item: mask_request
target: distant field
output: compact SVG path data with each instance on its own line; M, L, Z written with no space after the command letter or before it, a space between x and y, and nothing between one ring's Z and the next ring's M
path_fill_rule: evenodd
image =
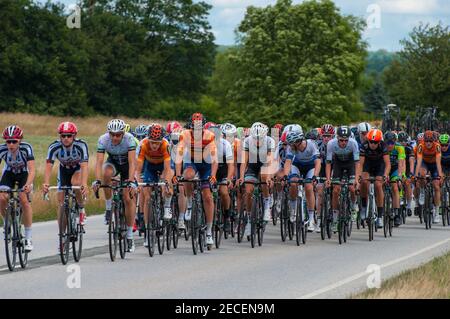
M98 137L106 132L106 125L111 118L102 116L86 118L56 117L14 113L1 113L0 120L0 127L2 131L6 126L14 124L19 125L24 131L24 141L30 143L33 147L36 160L36 177L34 183L34 193L32 202L34 217L34 221L39 221L50 220L56 218L56 196L53 192L50 197L50 202L43 201L41 187L43 183L43 177L48 146L59 137L56 132L58 124L64 121L72 121L77 125L79 132L77 137L86 141L88 145L90 157L89 166L89 186L95 178L94 174L96 147ZM96 199L91 190L88 199L86 209L88 215L101 213L104 209L104 201ZM148 119L133 119L120 117L133 127L139 124L149 124L157 120ZM56 185L57 166L57 162L54 166L51 183L52 185ZM157 121L164 125L166 121ZM2 162L1 169L5 165Z

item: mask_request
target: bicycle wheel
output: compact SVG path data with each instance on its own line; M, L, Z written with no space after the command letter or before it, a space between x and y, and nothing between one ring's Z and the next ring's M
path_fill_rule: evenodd
M78 222L77 224L76 220L75 216L76 216L74 211L73 210L71 216L72 221L72 225L75 225L72 229L73 238L72 245L72 249L73 255L75 262L79 262L81 258L83 239L83 226Z
M118 243L118 216L116 215L116 211L115 209L111 211L111 216L110 221L108 226L109 248L109 252L111 261L115 261L117 253Z
M346 225L347 237L350 238L351 236L353 224L353 221L351 216L349 216L346 220ZM347 211L350 212L350 209L351 208L347 208ZM349 206L350 207L350 201L348 204Z
M199 212L199 237L199 244L200 252L203 253L206 246L206 225L205 216L202 208ZM208 245L207 249L210 250L211 248L212 247Z
M272 222L275 227L277 224L278 217L280 214L280 213L277 209L277 205L275 204L274 205L272 209ZM279 192L275 191L274 198L274 203L275 203L277 202L279 195L280 197Z
M288 203L286 198L285 197L282 201L282 205L280 215L280 226L281 236L282 242L285 242L288 234L289 221Z
M257 210L258 208L254 199L253 202L251 214L251 232L250 236L251 246L253 248L255 247L256 235L256 230L257 224L256 226L257 220Z
M170 220L166 222L165 229L166 243L166 247L167 251L170 251L172 243L172 230L173 224L172 226L171 220Z
M245 213L244 215L244 210L242 207L238 217L237 226L237 239L238 243L241 243L244 236L245 228L247 220Z
M8 267L10 271L14 271L15 269L17 252L17 248L15 240L15 236L14 223L12 217L12 208L13 207L9 206L5 216L4 225L4 232L5 250L7 262Z
M60 217L60 227L59 238L60 258L63 265L67 264L69 258L70 244L70 237L71 231L69 219L69 213L68 209L64 209L64 210Z
M385 193L385 210L383 218L383 225L384 237L387 238L387 236L389 229L389 221L391 213L391 206L390 195L389 193Z
M198 209L196 201L193 201L192 211L191 216L191 229L190 234L192 246L193 251L194 255L197 255L199 246L200 231L198 221Z
M126 234L127 226L124 214L124 209L123 204L121 204L119 209L119 207L116 208L117 212L116 213L118 217L118 225L119 225L116 229L117 233L118 231L119 251L121 259L124 259L126 255L127 249L127 241Z
M224 232L223 215L221 209L220 204L217 204L215 214L214 232L214 236L215 246L218 250L220 247L222 236Z
M343 234L345 231L344 226L343 219L340 215L338 218L338 236L339 244L341 245L343 242ZM341 213L342 215L342 212Z
M430 228L429 223L431 215L430 213L431 207L430 203L429 202L428 193L426 193L425 198L425 203L423 211L423 217L425 225L425 228L428 229Z
M19 261L21 266L21 268L26 268L28 261L28 252L25 251L24 243L25 239L24 232L24 226L22 223L22 211L20 211L18 215L17 221L17 225L19 225L18 229L20 230L18 231L19 237L19 242L20 244L18 248Z
M150 212L148 222L146 228L146 234L145 239L147 242L147 246L150 258L154 256L156 240L156 226L155 224L153 212Z

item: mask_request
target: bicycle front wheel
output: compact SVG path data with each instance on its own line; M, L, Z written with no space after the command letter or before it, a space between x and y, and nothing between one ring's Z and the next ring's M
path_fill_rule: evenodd
M108 226L109 252L111 261L115 261L117 253L118 243L118 217L116 213L116 209L112 210L111 215L110 221Z
M70 246L70 242L71 226L69 218L69 212L68 210L64 210L60 217L60 227L59 238L60 258L63 265L67 264L69 257Z
M76 223L74 215L72 213L73 219L73 225L76 226L72 228L73 239L72 244L72 249L73 255L75 262L79 262L81 258L82 250L83 238L83 234L84 230L82 225L80 223Z
M15 240L15 232L13 223L13 219L11 217L13 213L11 207L9 207L6 213L4 224L4 232L5 250L7 262L8 267L10 271L14 271L15 269L17 252L17 248Z

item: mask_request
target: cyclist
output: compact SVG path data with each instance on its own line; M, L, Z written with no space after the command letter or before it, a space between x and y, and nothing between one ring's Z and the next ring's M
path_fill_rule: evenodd
M441 134L439 138L439 142L441 147L442 155L441 163L443 172L446 176L450 174L450 156L449 139L449 135L447 134Z
M424 134L424 142L417 146L417 164L415 173L415 177L424 177L429 172L433 180L434 196L433 219L433 223L440 223L440 217L438 213L440 208L441 198L441 191L439 179L443 181L443 173L441 163L441 147L439 143L435 142L435 134L431 131L426 131ZM420 180L419 183L420 190L419 191L419 202L422 206L425 198L424 189L426 182L425 180Z
M206 245L213 245L212 232L212 227L214 215L214 205L210 185L217 182L216 177L218 166L218 157L214 134L203 127L206 122L206 118L200 113L193 113L188 124L189 128L183 131L180 137L177 149L177 156L175 161L176 171L176 176L174 176L174 184L178 183L182 173L185 180L193 180L198 172L200 180L204 180L208 179L210 181L202 183L202 197L206 219ZM191 220L193 184L189 183L185 183L184 187L187 198L187 209L186 213L180 213L179 218L183 218L186 220Z
M256 121L252 126L250 130L250 135L244 141L244 147L243 160L241 166L239 184L240 185L244 182L256 183L260 180L266 183L261 186L264 200L264 213L263 220L266 222L270 220L270 197L269 190L272 185L272 174L270 170L273 158L273 153L275 149L275 142L272 137L267 136L269 128L264 124ZM252 194L254 190L254 184L245 184L245 205L247 213L248 217L252 208ZM251 231L251 225L249 219L244 232L244 236L249 236Z
M364 143L360 151L362 174L363 181L361 184L361 198L362 208L360 216L361 216L361 220L365 220L367 211L367 200L369 188L369 182L367 179L370 177L375 177L375 193L378 217L377 220L377 228L383 228L384 204L383 178L387 182L391 167L389 153L383 139L383 133L377 129L371 129L367 135L367 142Z
M230 123L225 123L221 126L221 130L224 141L225 140L230 144L231 148L231 158L229 163L232 165L232 169L228 169L230 183L229 184L229 188L231 189L236 186L232 184L233 179L239 179L239 174L240 166L239 159L242 154L240 154L241 150L241 141L236 137L237 133L237 129L236 126ZM225 226L228 233L229 231L231 200L228 190L225 186L221 186L222 192L222 203L224 203L227 210L226 215ZM240 192L237 192L237 205L236 209L239 211L241 203L241 196ZM222 162L226 162L226 157L224 157ZM220 179L218 173L218 181ZM220 160L220 154L219 157Z
M133 135L139 142L143 140L148 134L149 126L144 124L139 124L134 130Z
M158 124L155 124L150 127L147 138L142 141L139 156L137 160L136 174L139 182L150 183L158 183L160 179L165 180L168 184L168 188L162 186L162 191L164 199L164 219L169 220L172 218L171 204L172 196L172 189L170 184L173 174L170 165L170 161L169 144L163 137L164 134L162 126ZM144 194L144 219L146 225L149 219L149 211L151 196L154 187L145 187L143 192ZM148 243L147 240L144 240L144 247L147 247ZM158 212L150 212L154 214Z
M389 180L393 182L398 182L405 177L405 162L406 156L404 147L397 143L397 135L394 133L389 131L384 134L384 138L386 142L388 152L390 157L391 169L389 175ZM394 225L397 227L401 225L400 210L400 195L399 190L398 183L392 183L392 204L394 215Z
M401 145L405 148L405 153L406 157L405 162L405 172L404 187L405 195L407 203L407 212L408 216L412 216L412 196L411 177L414 176L414 163L415 161L413 149L409 142L409 135L405 132L401 131L398 135L398 140Z
M287 146L288 148L287 138L288 132L284 132L281 137L279 142L274 153L274 159L278 164L278 169L276 175L277 181L281 181L285 175L284 172L284 165L285 165ZM276 197L275 204L276 209L279 213L281 211L282 199L282 195ZM275 190L279 195L282 191L282 187L281 183L277 183L275 189Z
M32 208L28 199L33 187L33 182L35 175L35 160L32 146L28 143L22 142L23 136L23 130L18 126L12 125L5 128L3 134L4 144L0 145L0 162L4 160L5 164L0 182L0 188L13 189L17 182L18 188L24 191L18 195L23 211L23 221L25 229L25 251L30 252L33 250L32 237ZM0 211L3 218L5 218L6 214L5 210L8 204L9 196L7 193L0 193Z
M284 126L282 124L278 123L274 125L272 129L273 130L272 133L275 138L276 136L278 140L280 139L283 132L283 130Z
M319 175L320 178L326 178L326 163L327 147L328 143L332 140L335 134L335 129L333 125L329 124L322 125L322 133L321 140L318 146L321 160L321 169ZM316 204L317 212L321 212L324 190L324 185L323 181L317 182L316 189L317 193ZM321 221L319 218L316 228L319 233L320 231L320 225Z
M139 156L140 148L140 143L148 134L149 125L141 124L136 127L132 133L135 138L136 144L137 142L136 155L136 160ZM144 200L144 196L139 196L139 211L136 217L136 219L135 223L133 227L133 232L137 230L137 225L139 224L139 220L143 220ZM144 171L145 169L146 163L144 160ZM135 176L136 179L138 179L138 176ZM143 178L143 176L140 177Z
M286 140L288 144L286 159L284 167L284 176L289 178L289 182L296 182L301 178L305 178L305 190L308 214L308 231L313 232L317 226L314 222L315 209L315 196L312 181L313 183L320 172L321 165L320 154L316 143L312 140L306 139L303 133L295 132L296 131L288 133ZM292 184L289 186L290 198L290 218L291 222L295 222L296 218L296 211L298 192L298 184Z
M361 150L362 143L363 145L366 141L367 143L367 135L370 130L371 130L371 126L370 124L366 122L361 122L363 123L358 124L357 129L357 133L355 138Z
M349 189L351 194L352 206L352 219L356 221L356 212L354 207L357 206L355 192L356 187L357 189L359 178L359 156L360 158L359 149L356 140L350 138L351 132L349 126L342 126L337 129L337 137L330 141L327 146L326 169L326 186L331 187L331 177L335 180L340 180L344 177L348 177L349 181L355 183ZM333 188L332 202L333 216L333 232L337 232L337 219L339 215L339 197L341 186L336 184Z
M86 221L85 204L85 199L88 189L87 185L89 172L88 165L89 156L87 143L83 140L76 138L78 130L75 124L71 122L63 122L58 127L59 140L53 142L48 149L44 177L43 190L44 194L48 193L50 178L55 160L58 159L59 163L57 183L58 187L71 186L81 186L81 190L75 190L76 197L80 213L79 218L80 225L85 225ZM58 225L60 221L59 216L63 213L64 205L64 193L58 189L58 195L59 209L57 210L58 218Z
M125 132L125 124L123 120L117 119L113 119L107 125L107 132L99 138L97 147L96 166L95 171L96 179L93 183L93 188L96 193L101 183L109 185L112 178L120 174L121 183L131 183L134 179L136 155L136 142L132 134ZM124 192L123 197L125 205L125 211L127 227L127 238L128 248L131 253L135 250L135 246L133 236L133 227L135 219L135 207L133 207L133 202L131 198L131 190ZM111 188L104 188L104 192L106 205L105 220L105 224L108 224L111 218L112 196ZM105 163L105 153L109 155Z

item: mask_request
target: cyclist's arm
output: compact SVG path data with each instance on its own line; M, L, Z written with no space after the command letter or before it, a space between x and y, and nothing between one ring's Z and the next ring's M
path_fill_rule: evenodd
M53 164L52 162L47 161L45 168L44 177L44 184L45 184L49 185Z
M387 153L387 155L383 155L383 159L385 164L385 167L384 176L389 176L389 173L391 169L390 157Z
M412 156L411 155L409 159L410 167L410 171L411 175L414 175L415 172L414 171L415 158Z
M81 185L83 186L87 186L88 180L89 170L88 166L88 162L86 161L80 163L81 173Z
M240 176L242 179L245 175L245 173L247 166L249 153L248 151L244 151L243 154L243 160L240 169Z
M437 153L436 158L436 164L438 171L439 176L442 177L444 176L442 168L441 159L441 154L439 153Z
M28 170L28 175L26 185L31 185L33 183L35 176L35 160L30 160L27 162Z
M418 176L419 171L422 165L422 161L423 159L421 154L417 153L417 163L416 167L415 176Z
M320 158L316 158L314 162L315 166L314 176L318 177L320 173L321 167L321 160Z
M129 179L131 179L134 175L136 163L135 164L136 156L136 152L134 148L133 150L129 150L128 153L129 172Z
M365 156L361 156L360 154L360 160L359 169L358 176L362 176L362 171L364 167L365 160Z
M144 161L140 159L138 159L136 164L136 168L135 175L137 178L138 182L142 182L141 176L143 168L143 165Z
M96 159L96 168L95 170L96 180L101 180L102 178L102 169L104 161L105 153L101 152L97 152Z
M360 175L361 169L361 164L359 160L357 161L355 161L355 178L356 182L359 182Z

